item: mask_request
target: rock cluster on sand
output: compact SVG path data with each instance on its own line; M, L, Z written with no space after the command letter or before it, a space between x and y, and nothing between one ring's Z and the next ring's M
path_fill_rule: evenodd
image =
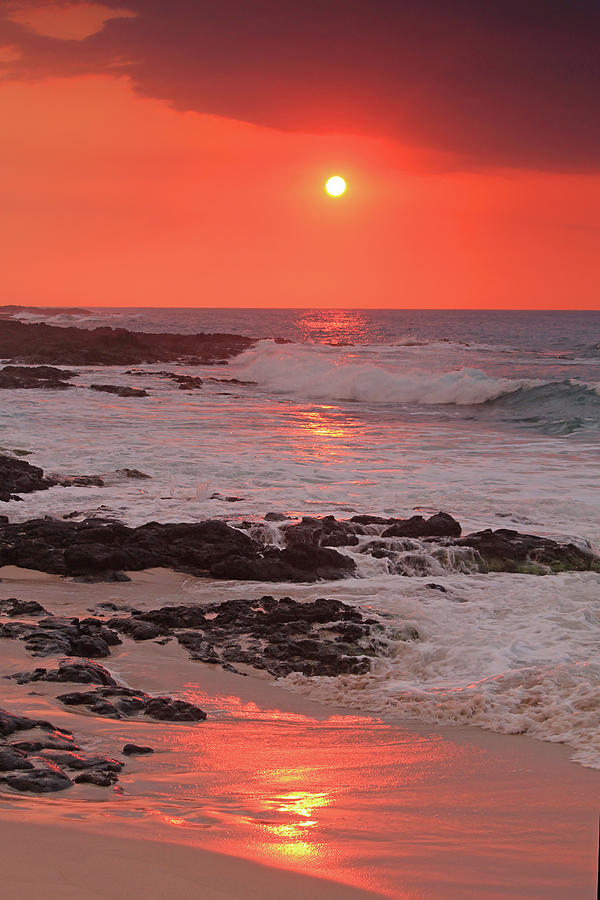
M99 687L85 693L77 691L60 695L56 698L68 706L83 706L96 715L117 719L128 718L139 715L145 715L153 719L172 722L195 722L204 721L208 715L197 706L186 701L165 697L155 697L138 690L117 686Z
M0 638L17 639L24 642L27 650L34 656L41 657L56 655L96 658L107 658L110 654L110 647L122 643L117 633L109 628L99 619L89 618L81 620L77 618L66 618L50 616L35 623L15 622L0 624Z
M118 773L123 769L124 763L112 758L100 755L88 756L81 753L81 749L75 742L71 732L58 728L47 721L14 715L0 708L0 780L0 784L21 792L45 793L63 790L75 783L90 783L102 786L113 785L118 779ZM14 740L14 736L27 731L42 732L43 737L26 740Z
M99 714L115 717L140 712L151 717L181 721L198 715L168 698L151 698L141 692L122 688L102 665L91 660L110 657L112 647L122 643L119 635L138 641L175 638L193 659L232 668L234 663L268 671L278 677L294 672L312 675L364 674L370 670L370 657L387 652L388 643L383 627L376 619L364 617L360 610L337 600L323 598L306 604L287 597L277 600L270 595L252 600L233 600L209 606L171 606L149 611L130 610L128 615L84 619L50 616L34 623L15 621L0 623L0 638L22 641L32 657L65 656L55 668L42 667L8 676L23 685L40 681L98 685L96 691L62 701L72 704L82 703ZM419 634L408 626L396 639L417 640Z
M0 318L0 358L19 362L64 365L134 365L143 363L184 361L193 365L216 363L231 358L252 346L253 340L244 336L225 334L169 334L134 332L121 328L102 327L93 329L62 327L44 324L26 324L10 318Z
M133 612L128 618L114 617L108 621L109 628L139 640L147 640L157 635L174 636L194 659L231 668L233 664L242 664L267 671L278 678L294 672L318 676L333 676L341 674L364 674L370 670L370 657L386 652L386 639L383 628L376 619L364 617L359 609L337 600L321 598L312 602L299 602L287 597L277 600L270 595L253 600L242 599L226 601L206 607L192 606L173 606L145 612ZM404 639L415 640L419 636L414 629L407 630Z

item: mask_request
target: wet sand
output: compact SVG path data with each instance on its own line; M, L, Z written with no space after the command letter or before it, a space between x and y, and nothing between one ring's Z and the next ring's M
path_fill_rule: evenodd
M33 796L4 792L0 796L0 830L5 850L0 881L3 897L50 897L181 897L196 893L206 897L358 897L357 889L395 898L594 898L600 772L571 764L563 747L464 728L434 728L415 723L387 723L368 715L319 705L255 675L243 677L191 660L174 641L164 645L126 641L102 664L130 686L193 700L209 713L207 722L194 725L103 719L62 707L53 697L71 687L43 682L25 686L2 680L0 704L13 712L45 718L74 732L84 748L116 756L127 741L154 746L155 755L128 759L119 784L123 792L79 784L60 794ZM163 572L137 573L130 584L79 585L53 577L6 568L0 571L0 596L37 600L56 614L81 614L106 599L142 607L193 601L186 576ZM54 662L31 659L20 642L1 640L2 675Z

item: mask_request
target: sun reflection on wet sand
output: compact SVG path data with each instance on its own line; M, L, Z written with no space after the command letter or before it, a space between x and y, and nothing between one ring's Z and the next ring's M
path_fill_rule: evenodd
M162 823L177 830L177 840L194 842L203 847L318 876L401 897L394 876L388 871L393 849L374 816L383 792L411 791L425 780L429 769L445 765L449 746L441 739L416 740L407 745L394 741L391 727L377 719L358 715L333 715L321 721L310 716L242 701L239 697L224 695L211 698L224 717L210 727L171 730L164 746L164 761L176 766L176 771L155 782L156 788L171 789L162 799ZM189 682L181 696L202 706L209 697ZM377 859L383 851L384 861Z
M149 660L145 647L121 651L121 675L151 691L164 684L180 684L177 694L207 709L210 718L198 725L104 720L63 711L60 723L100 748L107 738L154 746L153 756L129 759L120 779L123 794L99 793L100 789L76 783L65 797L2 797L2 813L86 830L192 846L351 885L399 900L449 900L458 896L475 900L484 895L513 900L515 878L522 889L518 896L546 900L551 897L584 896L594 876L591 834L596 835L596 773L553 765L558 748L508 737L510 753L498 749L500 738L470 734L469 741L416 726L401 728L366 715L314 713L297 698L255 679L242 679L239 695L226 672L218 683L198 684L209 668L175 657ZM45 698L36 692L24 713L45 718L50 715ZM560 803L548 788L559 776L562 784Z

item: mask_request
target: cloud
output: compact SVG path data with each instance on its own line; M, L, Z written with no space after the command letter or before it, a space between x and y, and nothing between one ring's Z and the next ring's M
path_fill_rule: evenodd
M596 0L572 0L568 3L550 3L542 0L339 0L171 0L130 0L126 6L137 17L104 19L104 28L75 43L30 34L13 20L5 42L18 46L24 57L17 72L26 77L124 71L142 95L163 99L179 110L195 110L283 130L379 136L448 153L466 167L510 166L569 171L597 171L600 167L600 116L596 115L600 85L600 8ZM121 8L117 0L104 0L115 16Z
M125 9L112 8L95 2L63 2L47 3L36 0L24 0L24 2L16 2L11 4L6 15L7 20L22 26L38 35L64 40L73 40L80 41L102 30L106 22L112 19L134 17L135 13Z

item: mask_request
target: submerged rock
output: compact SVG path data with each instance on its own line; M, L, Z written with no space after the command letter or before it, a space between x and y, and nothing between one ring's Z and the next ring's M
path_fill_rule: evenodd
M151 718L163 721L180 722L198 722L206 719L207 714L194 704L168 697L156 697L128 688L117 686L113 687L100 687L88 692L74 692L60 695L56 698L68 706L83 706L97 715L118 719L141 715L146 715Z
M0 710L0 733L3 739L0 743L0 773L0 783L20 792L45 793L60 791L70 787L74 781L62 770L82 771L90 776L89 780L97 784L114 784L125 763L110 757L97 755L87 756L81 754L70 733L57 728L47 721L12 715L5 710ZM34 729L46 731L48 738L8 742L6 737L15 733Z
M61 791L72 786L73 783L70 778L57 767L50 767L46 769L34 769L23 773L6 775L0 779L10 787L21 792L46 793Z
M13 674L10 678L16 680L19 684L23 684L41 681L52 682L86 683L104 685L115 685L116 681L103 666L88 659L62 659L57 669L37 668L32 671Z
M152 754L155 752L153 748L146 746L129 743L124 745L121 752L125 755L129 756L134 755L147 755Z
M0 389L46 389L63 390L73 386L67 382L78 374L78 373L49 366L24 366L8 365L0 369Z
M550 572L600 570L600 558L589 548L582 547L569 542L561 543L548 538L525 534L508 529L486 530L470 534L458 541L457 545L470 547L477 551L482 561L482 571L520 572L527 574L543 574Z
M148 392L142 389L125 386L112 385L108 384L91 384L89 389L99 392L103 392L117 395L121 397L148 397Z
M41 490L46 490L58 484L57 480L44 476L43 470L25 461L0 454L0 501L7 502L14 498L13 494L28 493Z

